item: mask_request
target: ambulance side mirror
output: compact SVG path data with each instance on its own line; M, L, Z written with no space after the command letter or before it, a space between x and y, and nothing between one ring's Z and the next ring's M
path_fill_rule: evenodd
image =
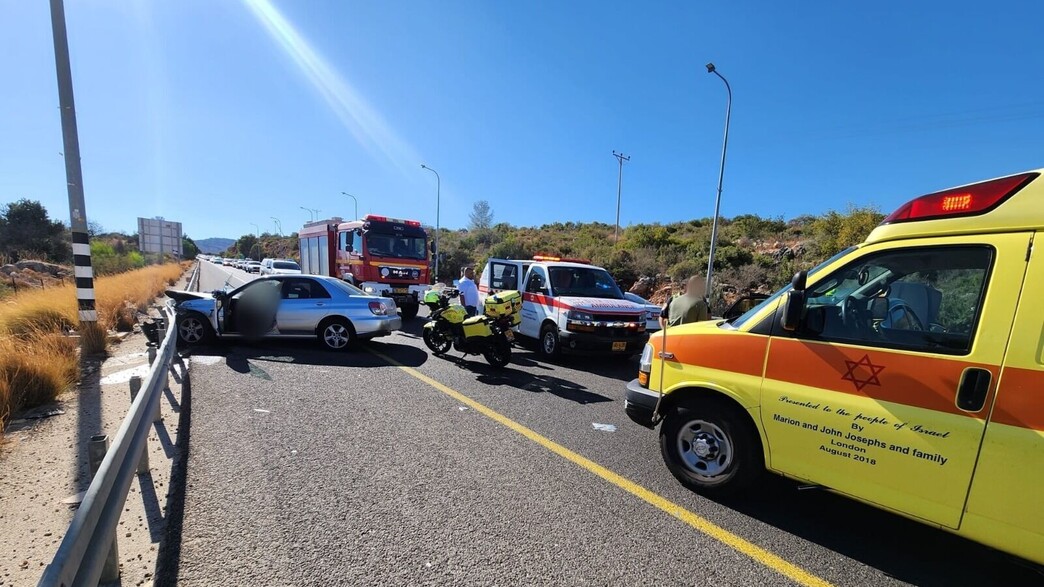
M806 300L805 293L807 274L804 270L794 274L792 281L792 290L788 292L784 303L781 324L782 328L789 332L794 332L799 328Z

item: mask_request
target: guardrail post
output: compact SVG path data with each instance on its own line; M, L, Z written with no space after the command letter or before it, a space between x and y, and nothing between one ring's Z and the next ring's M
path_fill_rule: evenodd
M156 359L157 353L157 349L155 345L149 343L147 352L148 360L149 365L152 366ZM162 340L162 337L159 339Z
M138 465L137 472L139 474L144 474L148 473L150 469L148 451L148 438L146 435L144 448L142 450L142 455ZM132 376L130 380L130 393L132 404L142 387L142 379L138 376Z
M89 465L92 481L95 476L108 450L109 442L107 435L99 434L91 437L88 444L88 455ZM120 575L118 552L115 530L112 536L112 541L104 564L99 582L104 583L117 581Z
M164 360L163 364L157 367L161 369L162 377L162 382L160 392L169 388L169 362ZM168 322L164 317L159 324L159 341L164 341L166 337ZM162 421L161 402L157 400L155 411L153 415L153 422L157 423Z

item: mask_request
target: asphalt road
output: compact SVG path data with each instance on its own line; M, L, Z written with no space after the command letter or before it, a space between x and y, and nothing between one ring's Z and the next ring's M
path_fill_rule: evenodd
M190 443L182 525L159 581L189 585L466 584L750 584L767 585L822 581L839 585L928 584L1042 584L1043 576L1001 554L942 532L819 490L802 491L793 483L770 476L760 491L741 500L714 501L689 492L674 480L661 462L656 433L631 423L623 412L624 385L636 373L636 361L570 359L552 365L519 348L506 371L494 371L479 357L432 358L418 336L422 318L409 322L403 332L338 355L306 343L220 344L193 352ZM219 288L227 270L203 263L201 290ZM725 531L696 529L706 521ZM501 415L498 420L482 412L482 405ZM233 284L249 278L236 270ZM525 437L511 422L535 433Z

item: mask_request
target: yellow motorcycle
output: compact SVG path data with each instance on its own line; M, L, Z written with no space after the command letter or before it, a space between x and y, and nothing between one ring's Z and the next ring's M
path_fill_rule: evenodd
M449 299L460 296L456 289L432 290L425 292L423 301L430 311L429 321L423 326L423 339L427 347L436 355L445 354L452 348L467 355L482 355L492 367L502 368L510 362L513 333L511 329L521 321L522 295L516 291L507 291L488 296L485 301L483 314L469 318L464 307L458 304L451 304Z

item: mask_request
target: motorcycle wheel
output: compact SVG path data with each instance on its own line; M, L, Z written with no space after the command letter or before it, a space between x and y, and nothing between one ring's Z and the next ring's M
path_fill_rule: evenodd
M498 337L492 344L491 348L485 351L483 355L489 364L496 368L503 368L510 362L511 354L511 346L505 337Z
M426 345L434 354L439 355L443 354L449 351L453 342L435 327L431 328L425 328L423 332L423 339Z

